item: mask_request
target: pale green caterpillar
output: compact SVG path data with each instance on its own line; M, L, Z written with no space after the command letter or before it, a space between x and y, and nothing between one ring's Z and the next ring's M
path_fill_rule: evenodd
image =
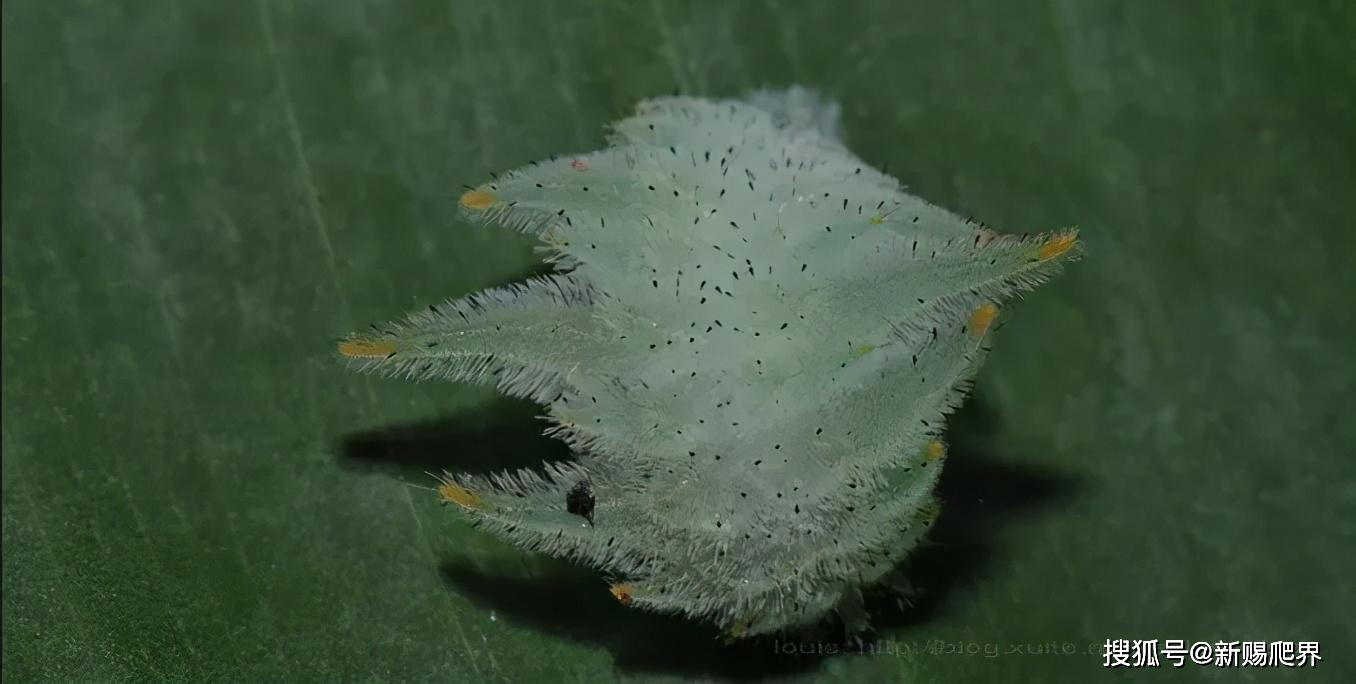
M459 202L471 218L537 234L551 251L557 273L431 307L372 334L352 335L338 349L366 369L412 378L487 383L546 405L554 434L573 446L577 462L486 477L446 475L439 494L486 528L523 547L587 562L614 579L613 594L629 605L709 619L735 637L786 630L838 612L850 628L864 627L861 588L882 582L931 525L939 509L932 492L946 454L940 438L945 415L959 404L984 357L1000 302L1042 282L1079 251L1074 231L1019 238L999 235L904 192L898 182L865 164L845 148L838 133L838 107L800 88L729 100L665 97L642 102L634 115L613 125L608 148L532 164L464 193Z

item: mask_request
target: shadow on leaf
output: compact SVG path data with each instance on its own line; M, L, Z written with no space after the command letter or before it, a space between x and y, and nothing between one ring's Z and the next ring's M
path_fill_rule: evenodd
M678 675L689 677L718 677L734 680L755 680L774 675L788 675L810 669L819 661L818 657L791 658L776 653L777 642L771 639L757 639L726 644L715 627L697 621L626 608L616 601L608 591L608 585L592 570L552 559L533 559L528 564L534 571L474 568L457 561L444 562L441 573L451 589L484 610L491 611L514 624L609 650L620 672Z
M714 627L697 621L624 608L613 599L599 573L555 559L529 555L515 558L506 568L476 566L455 558L445 559L440 570L450 589L512 623L608 649L623 672L746 680L812 670L833 653L853 653L918 629L947 610L949 602L991 572L1000 572L1002 529L1017 518L1042 512L1068 501L1080 486L1077 478L1025 464L1013 456L1000 456L990 439L994 416L976 396L948 421L949 453L939 486L943 513L922 546L897 568L913 589L902 603L886 591L867 592L873 632L851 638L831 621L802 634L753 639L725 644ZM448 419L355 435L345 441L342 460L348 468L383 469L422 482L426 471L486 472L572 458L561 442L541 435L540 409L530 403L501 399L478 411Z
M544 462L573 461L573 455L563 442L541 435L547 424L540 419L541 409L528 402L499 397L474 410L443 419L393 427L350 435L343 440L340 451L340 465L346 469L362 471L387 471L399 475L403 480L422 485L430 484L428 473L437 474L444 470L480 474L502 470L541 466Z

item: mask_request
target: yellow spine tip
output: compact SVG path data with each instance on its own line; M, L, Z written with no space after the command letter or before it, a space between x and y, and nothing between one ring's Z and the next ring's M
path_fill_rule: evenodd
M1077 233L1069 233L1053 238L1040 247L1038 254L1038 258L1042 261L1049 260L1060 256L1068 252L1074 247L1077 242Z
M397 351L397 346L393 341L385 340L380 341L358 340L350 340L338 344L338 351L344 356L350 358L383 358Z
M858 357L864 356L869 353L876 349L876 345L868 343L863 344L857 348L856 353Z
M609 590L612 595L624 606L629 606L633 599L634 589L631 585L624 583L612 585Z
M992 303L985 303L976 309L970 317L968 325L969 332L975 337L981 337L986 334L998 314L999 308Z
M468 191L460 197L459 202L462 207L473 210L482 211L488 209L496 203L497 199L493 193L485 190L476 189Z
M881 215L874 215L869 219L869 223L876 226L884 224L885 217Z
M939 461L945 454L945 446L939 441L932 441L928 446L925 455L925 459L929 461Z
M439 498L446 503L454 503L467 510L474 510L482 503L482 499L477 495L464 487L451 482L443 482L438 489Z

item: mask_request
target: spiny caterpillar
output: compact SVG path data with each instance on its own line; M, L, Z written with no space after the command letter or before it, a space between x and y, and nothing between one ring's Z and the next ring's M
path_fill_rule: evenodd
M530 164L464 193L459 204L474 221L500 224L539 236L556 272L433 306L377 331L350 336L338 349L365 369L411 378L486 383L545 405L553 434L570 444L578 460L486 476L444 474L438 494L476 522L521 547L593 564L611 578L613 595L628 605L708 619L736 637L784 631L837 613L851 630L865 627L862 589L886 583L941 510L932 493L947 452L940 438L945 416L961 402L984 357L1000 302L1039 285L1079 252L1075 231L1020 237L1002 236L917 198L846 150L839 132L839 107L797 87L728 101L666 96L642 102L634 115L613 125L607 149Z

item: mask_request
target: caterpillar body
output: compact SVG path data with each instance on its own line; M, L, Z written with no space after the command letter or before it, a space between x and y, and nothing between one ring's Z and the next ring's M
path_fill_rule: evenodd
M536 162L467 191L459 200L468 217L540 236L556 272L439 305L340 344L340 351L363 369L410 378L486 383L545 405L553 434L571 444L577 461L484 476L445 474L440 493L458 511L519 546L591 564L613 579L613 594L628 605L710 620L740 638L817 622L836 611L853 628L862 627L862 589L883 582L920 539L939 511L932 492L946 456L941 433L945 416L961 402L985 356L1002 301L1038 286L1080 251L1075 231L1019 237L998 234L905 192L897 181L858 159L842 142L837 105L796 87L727 100L663 97L640 102L634 115L613 124L606 149Z

